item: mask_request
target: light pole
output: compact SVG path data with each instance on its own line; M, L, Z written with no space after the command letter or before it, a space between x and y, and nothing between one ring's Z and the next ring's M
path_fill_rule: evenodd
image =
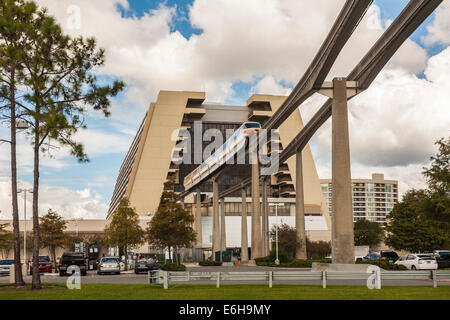
M278 215L277 210L278 206L284 206L284 203L270 203L269 206L274 206L275 208L276 221L275 228L275 233L276 251L276 257L275 264L277 265L281 264L280 263L278 255Z
M27 257L26 252L26 238L27 230L26 205L26 196L27 192L32 193L33 193L33 190L29 189L18 189L17 193L24 193L24 264L28 263L27 262L26 257Z

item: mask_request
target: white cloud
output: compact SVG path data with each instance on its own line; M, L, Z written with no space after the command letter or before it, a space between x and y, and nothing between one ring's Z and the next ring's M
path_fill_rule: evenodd
M257 75L268 75L288 83L296 83L306 69L331 27L345 1L320 0L316 1L236 0L195 0L189 11L191 25L202 30L200 35L193 35L187 40L177 31L171 33L170 26L177 18L175 9L163 5L139 18L135 17L123 18L116 5L119 1L101 0L81 0L77 2L81 9L81 30L66 29L71 35L95 36L102 47L106 48L107 60L102 72L123 78L130 86L126 102L134 102L144 109L148 108L148 103L155 99L159 90L206 90L210 101L224 100L233 94L231 87L233 80L250 81ZM384 31L378 6L372 6L344 50L330 76L341 76L351 70L359 59ZM414 72L420 71L425 66L426 52L409 39L392 61L396 65L403 66ZM55 15L64 27L68 17L66 10L70 2L59 0L38 0L39 4L48 7L51 14ZM126 7L128 2L123 0L121 4Z
M79 218L94 219L105 218L108 208L101 196L96 193L89 188L81 190L72 190L68 188L48 185L44 184L40 186L39 195L39 215L41 216L47 213L48 209L52 209L65 218ZM12 219L11 192L11 180L8 178L0 178L0 219ZM27 198L28 218L32 216L32 203L31 194ZM19 187L24 188L32 188L31 184L19 180ZM23 198L19 194L19 205L20 215L22 218Z
M177 17L175 9L163 5L140 18L134 17L123 18L115 5L130 6L127 0L79 0L75 2L81 9L81 29L67 29L68 7L74 1L62 0L37 0L38 4L47 7L70 35L95 36L100 46L106 48L106 64L100 73L122 78L128 85L124 101L113 100L112 119L118 122L132 123L134 128L160 90L193 90L206 91L208 100L223 101L233 95L232 84L237 80L248 82L261 77L252 90L259 93L286 94L289 90L280 83L296 83L308 66L331 27L345 0L287 1L265 0L196 0L189 10L190 22L203 32L187 39L178 32L171 32L170 26ZM448 100L448 76L441 63L449 61L448 52L430 59L425 73L429 79L419 79L412 74L423 70L427 62L427 51L409 39L390 62L388 70L381 75L370 89L351 103L351 147L354 173L367 176L370 171L385 172L387 177L420 186L420 175L414 174L434 151L433 141L448 133L448 108L444 107ZM51 207L68 216L85 215L90 218L106 211L106 205L92 189L77 190L43 185L41 208ZM328 78L347 74L380 36L386 26L381 19L378 7L372 6L339 57ZM133 136L107 133L97 128L79 133L89 155L126 151ZM329 167L329 123L312 140L320 175L324 177ZM436 20L429 28L429 42L449 43L448 22L448 5L437 11ZM24 172L31 169L30 145L22 140L19 149L19 164ZM43 166L62 168L66 165L67 150L59 150L53 159L43 159ZM306 119L310 117L324 99L315 95L301 107ZM0 155L0 172L9 171L9 157L2 145ZM121 126L118 131L127 132L131 128ZM1 205L6 206L8 201L1 197Z
M446 45L450 45L450 5L448 1L444 1L436 10L435 18L432 23L427 26L428 33L422 39L426 45L432 45L436 43Z
M392 179L399 179L402 193L411 187L420 188L424 186L425 182L421 174L423 167L429 165L429 157L437 152L434 142L440 138L450 136L450 110L447 105L450 98L450 47L430 59L424 72L427 78L421 79L401 68L389 68L381 73L369 89L349 102L349 126L353 176L357 178L368 175L372 172L385 172ZM331 149L331 121L329 120L317 133L313 139L313 151L320 168L319 172L322 177L330 177ZM326 99L315 95L300 108L304 118L309 119L319 106Z
M280 95L289 95L292 90L289 88L287 88L280 84L273 76L269 75L267 75L256 83L251 89L250 92L252 94L257 94Z

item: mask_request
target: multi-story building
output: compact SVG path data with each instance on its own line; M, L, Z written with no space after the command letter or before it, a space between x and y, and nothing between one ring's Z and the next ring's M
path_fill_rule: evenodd
M260 95L253 95L247 101L246 105L234 106L205 102L205 92L187 92L161 91L156 101L151 104L133 141L120 169L108 214L108 219L112 216L121 198L127 197L140 216L153 216L159 205L165 182L169 180L174 181L174 192L184 191L184 178L200 164L192 164L176 161L187 152L191 152L191 160L202 156L201 150L197 150L200 144L204 150L212 142L201 140L207 129L217 129L224 135L228 131L234 131L247 121L254 121L262 124L269 119L285 100L286 96ZM307 145L303 151L303 170L306 231L311 240L331 240L331 224L326 203L321 191L319 179L310 148ZM284 203L278 210L278 220L275 216L274 207L269 208L269 225L284 222L295 227L295 156L279 165L279 169L271 176L268 194L268 201L274 203ZM231 248L240 246L242 196L240 191L224 198L224 209L226 217L226 247ZM200 188L202 203L202 240L200 245L204 248L211 247L212 223L212 183L206 182ZM290 115L278 129L280 147L287 146L303 127L300 112L296 111ZM220 193L239 183L251 175L251 167L248 163L234 166L218 179ZM187 209L194 210L194 194L190 194L182 201ZM248 191L247 206L248 224L250 228L251 210L251 196ZM195 133L201 122L201 136L197 139ZM181 136L180 129L194 139L186 139ZM185 145L179 142L184 140L188 141Z
M353 218L354 216L354 222L360 219L365 219L382 223L386 222L386 216L393 208L394 204L398 202L398 181L394 180L384 180L384 174L372 174L372 179L352 179ZM329 210L331 216L332 213L332 184L331 179L320 179L321 183L322 191L327 203Z

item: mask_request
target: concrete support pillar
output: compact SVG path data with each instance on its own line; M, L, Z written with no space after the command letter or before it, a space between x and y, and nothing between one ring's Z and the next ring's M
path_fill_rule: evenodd
M241 227L241 260L242 262L247 261L249 260L248 251L248 242L247 211L247 204L246 199L247 195L245 187L243 188L242 189L242 211L241 216L242 214Z
M221 231L220 245L221 251L225 251L226 249L226 233L225 214L225 203L224 198L222 198L220 204L220 215L221 219L220 220L220 233Z
M296 154L296 184L295 188L296 194L296 234L302 245L296 250L296 259L307 259L306 248L305 221L304 197L303 178L302 152L298 151Z
M213 260L215 260L215 253L216 251L220 251L220 239L219 218L219 192L218 183L216 179L214 179L213 182L213 239L212 248Z
M259 164L257 160L252 164L252 228L251 251L251 259L257 258L262 256L262 248L261 225L261 215L260 196L259 173Z
M269 225L268 214L269 210L268 201L268 186L269 180L268 182L269 177L264 177L262 184L262 206L261 210L262 214L262 228L263 250L263 255L268 257L269 253Z
M200 188L196 188L196 202L195 213L194 228L197 234L196 241L196 245L197 247L201 247L202 243L202 231L201 210L201 197Z
M333 223L332 240L332 263L354 264L354 242L353 221L352 198L349 140L347 98L347 85L346 78L334 78L333 84L332 123L332 186L333 184L332 197L333 210L332 219Z

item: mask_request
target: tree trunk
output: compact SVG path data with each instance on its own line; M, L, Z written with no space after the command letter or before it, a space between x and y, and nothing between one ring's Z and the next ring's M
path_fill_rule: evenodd
M10 107L11 120L10 118L11 134L11 177L12 195L13 223L14 245L14 254L15 276L15 286L18 287L25 286L22 272L20 250L21 243L20 239L19 220L18 206L17 179L17 171L16 148L16 120L15 89L14 85L15 73L14 66L11 75L10 96L11 102Z
M168 246L169 260L171 263L172 261L171 252L171 248L172 247Z
M53 272L57 273L58 272L57 268L56 259L56 249L53 245L50 249L51 250L51 254L53 262Z
M127 246L126 244L124 248L125 258L125 269L127 272L128 268L128 255Z
M40 112L40 108L36 107L35 123L34 142L33 146L34 150L34 168L33 191L33 237L34 235L33 244L33 258L32 265L33 263L32 276L32 289L42 289L39 269L39 249L40 245L39 222L38 208L39 184L39 150L40 146L39 143L40 137L39 133L40 121L39 116Z
M178 252L177 247L174 247L175 260L177 265L179 265L179 263Z

